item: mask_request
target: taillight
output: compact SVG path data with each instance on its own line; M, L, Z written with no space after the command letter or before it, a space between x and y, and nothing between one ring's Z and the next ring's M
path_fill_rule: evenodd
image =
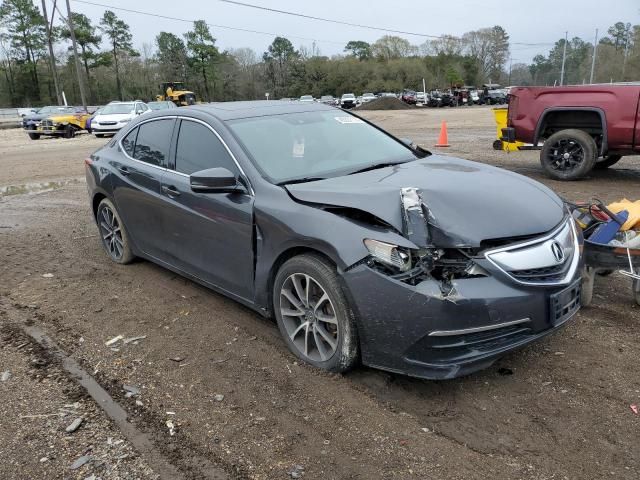
M507 126L513 126L513 121L515 118L517 112L518 102L518 97L513 95L509 95L509 99L507 119Z
M84 162L86 166L91 166L93 162L93 160L89 157L88 157L84 159Z

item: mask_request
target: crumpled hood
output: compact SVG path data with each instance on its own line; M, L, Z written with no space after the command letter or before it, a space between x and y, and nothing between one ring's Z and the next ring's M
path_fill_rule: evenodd
M294 198L302 202L352 208L368 212L391 225L399 231L403 232L403 215L401 203L400 189L406 187L416 187L421 191L423 203L427 207L433 244L442 247L478 247L483 240L532 235L547 232L559 224L565 213L562 200L544 185L512 172L483 164L446 156L433 155L424 159L352 175L305 183L286 185L287 190Z

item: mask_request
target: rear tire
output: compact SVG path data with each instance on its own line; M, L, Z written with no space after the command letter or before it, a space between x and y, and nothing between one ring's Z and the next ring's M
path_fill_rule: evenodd
M599 170L603 170L608 168L617 163L622 157L622 155L615 155L605 155L602 159L597 161L594 166L594 169Z
M552 178L559 180L570 181L580 179L591 171L596 163L597 156L597 146L595 140L587 133L581 130L573 129L566 129L553 134L545 141L540 154L540 162L545 172Z
M71 125L67 125L64 130L64 138L69 139L74 138L75 134L75 128Z
M96 219L101 240L106 253L115 262L121 264L127 264L133 261L135 257L132 251L127 231L113 203L109 199L105 198L99 204L96 215Z
M273 289L273 306L279 329L289 348L298 358L316 367L332 372L345 372L353 368L359 358L359 344L357 330L353 314L339 280L335 265L318 255L304 254L292 258L283 264L275 277Z
M105 135L104 134L96 133L95 132L95 137L98 138L104 138Z

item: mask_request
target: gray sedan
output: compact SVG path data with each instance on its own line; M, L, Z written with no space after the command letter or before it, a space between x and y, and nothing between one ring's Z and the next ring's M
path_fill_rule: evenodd
M486 367L504 353L530 343L560 328L577 312L580 302L580 236L561 199L546 187L527 178L500 169L460 159L434 155L406 141L402 141L357 116L319 103L262 101L211 104L154 112L131 121L113 140L85 160L91 205L106 253L115 262L125 264L140 256L230 297L277 322L284 340L294 354L314 366L341 373L360 362L376 368L427 378L450 378Z

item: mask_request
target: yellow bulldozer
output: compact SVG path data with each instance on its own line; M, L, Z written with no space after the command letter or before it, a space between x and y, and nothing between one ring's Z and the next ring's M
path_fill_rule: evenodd
M164 82L160 84L161 94L156 96L156 101L171 101L178 106L184 106L195 105L197 101L196 94L186 88L183 82Z

